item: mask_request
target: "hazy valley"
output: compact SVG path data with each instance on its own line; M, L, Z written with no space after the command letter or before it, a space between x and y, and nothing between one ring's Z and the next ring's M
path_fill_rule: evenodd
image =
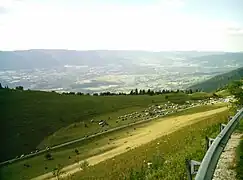
M57 50L29 50L27 51L5 51L0 52L0 80L2 84L11 87L22 85L27 89L65 91L84 92L89 93L105 91L117 92L121 91L126 92L134 88L143 89L152 89L156 90L163 89L184 89L196 83L210 78L214 76L243 66L243 53L202 52L193 51L183 52L160 52L138 51L79 51Z

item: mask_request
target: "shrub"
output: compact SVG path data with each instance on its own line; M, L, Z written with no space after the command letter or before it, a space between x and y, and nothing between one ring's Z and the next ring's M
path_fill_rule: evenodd
M48 152L45 156L46 159L49 160L53 160L53 158L51 154L49 153Z
M79 152L78 149L75 149L75 152L78 156Z
M80 163L80 168L84 170L89 166L88 160L87 162L86 160Z

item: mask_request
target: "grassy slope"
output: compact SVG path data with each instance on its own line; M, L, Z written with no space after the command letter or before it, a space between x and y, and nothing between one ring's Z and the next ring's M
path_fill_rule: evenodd
M145 145L139 147L135 149L123 154L115 157L114 160L112 159L100 163L85 170L75 174L72 178L74 180L89 179L93 178L94 179L123 179L126 177L129 179L145 179L145 175L150 179L164 179L168 180L181 179L186 179L185 162L186 157L187 158L201 161L205 153L205 136L215 137L217 135L219 128L218 124L227 121L228 111L226 111L206 118L202 121L184 128L171 134L164 136ZM162 156L162 158L157 160L160 164L157 170L153 170L149 173L148 170L141 170L141 166L145 166L147 162L152 161L154 155ZM131 175L131 168L136 172L135 175Z
M2 179L14 180L15 179L29 179L48 172L55 168L57 164L61 164L65 166L74 163L78 159L84 159L89 157L103 152L109 149L103 149L96 151L93 149L106 145L110 140L108 139L118 139L128 135L127 134L128 131L133 131L134 127L130 127L116 132L109 133L93 139L71 145L53 152L53 150L51 153L55 160L49 161L45 160L44 155L36 156L36 157L21 161L1 168L2 175ZM221 105L208 105L206 106L202 106L189 109L184 111L169 115L170 116L175 116L184 115L211 110L221 107ZM80 154L78 156L74 151L75 147L79 150ZM31 168L25 168L23 164L27 164L31 165ZM141 125L135 126L138 127L146 125L146 123ZM71 159L68 158L70 155ZM44 168L47 167L47 169Z
M46 137L52 134L59 129L67 126L75 122L82 122L80 121L88 122L92 118L104 115L109 117L109 113L115 113L123 111L129 111L134 110L131 108L143 108L151 104L161 103L169 100L180 103L193 98L188 95L180 93L176 94L167 94L168 98L166 100L165 95L153 96L109 96L105 97L66 95L60 95L55 93L35 91L18 91L1 89L0 92L1 126L1 130L3 139L0 151L0 161L1 161L32 151ZM80 131L84 131L83 127Z
M203 92L196 92L192 94L189 95L194 99L198 99L199 100L203 98L208 98L212 96L214 94Z
M224 87L232 81L235 80L241 80L239 79L243 78L243 67L220 75L218 75L210 79L200 83L194 85L188 88L191 89L200 89L207 92L211 92L217 90L218 88L222 88Z
M215 93L216 94L221 97L226 97L231 95L229 91L227 90L229 89L224 89Z
M120 121L116 123L117 118L119 115L123 115L128 112L131 111L135 111L139 112L141 109L134 107L133 108L122 110L112 113L110 113L107 115L98 116L94 118L94 120L105 119L109 116L111 119L106 121L109 123L109 127L103 127L103 128L98 125L98 123L92 123L88 122L86 123L88 127L89 128L84 128L84 123L75 123L68 126L60 129L50 136L49 136L43 140L39 146L40 147L50 146L64 142L68 140L74 139L78 138L83 137L84 134L92 134L96 132L100 132L100 131L105 129L117 127L122 125L126 125L131 123L135 121L140 121L141 119L142 118L134 119L129 119L125 121ZM207 106L198 107L184 111L178 112L177 115L182 115L185 113L194 113L195 111L199 112L209 110L214 108L218 108L220 106L225 105L222 103L221 105L215 106L211 106L207 105ZM173 116L174 116L174 114L170 114Z

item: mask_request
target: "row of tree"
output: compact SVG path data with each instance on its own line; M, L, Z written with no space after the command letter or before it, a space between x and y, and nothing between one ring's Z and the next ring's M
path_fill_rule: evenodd
M0 84L0 89L10 89L7 85L3 87L1 83ZM23 86L16 86L15 89L18 90L24 90Z
M155 95L159 95L173 93L182 93L191 94L195 92L201 92L198 90L193 91L192 89L186 90L167 90L165 89L156 91L149 89L148 90L142 89L139 90L137 89L133 90L131 90L130 93L126 93L122 92L117 93L106 91L108 92L93 93L93 94L77 92L78 93L72 92L64 92L61 94L68 95L85 95L102 96L110 96L127 95L151 95L151 96Z
M199 90L197 90L193 91L192 89L186 90L178 90L180 89L174 90L169 90L165 89L156 91L150 89L146 90L142 89L144 90L139 89L141 90L136 89L135 90L131 90L130 95L158 95L172 93L179 93L179 92L188 94L192 94L194 92L199 92Z
M89 94L91 93L73 92L64 92L61 94L66 95L82 95L91 96L89 95L98 96L109 96L126 95L151 95L151 96L155 95L159 95L173 93L182 93L191 94L195 92L199 92L200 90L196 89L198 90L193 91L192 89L186 90L169 90L165 89L161 90L154 90L150 89L144 90L146 89L140 89L140 90L136 88L136 89L130 91L130 93L126 93L122 92L117 93L106 91L108 92L104 92ZM17 90L24 90L23 86L18 86L14 88ZM9 89L8 86L3 87L0 82L0 89L6 88L4 89ZM55 94L55 91L51 91L54 92Z

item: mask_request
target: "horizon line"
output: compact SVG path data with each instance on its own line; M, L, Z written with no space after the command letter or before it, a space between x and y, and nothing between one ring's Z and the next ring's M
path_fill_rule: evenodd
M243 51L232 51L214 50L150 50L132 49L83 49L85 50L77 49L71 49L53 48L46 48L48 49L42 48L33 48L29 49L24 49L6 50L0 50L0 52L10 52L23 51L40 50L50 50L67 51L133 51L150 52L213 52L230 53L243 53Z

